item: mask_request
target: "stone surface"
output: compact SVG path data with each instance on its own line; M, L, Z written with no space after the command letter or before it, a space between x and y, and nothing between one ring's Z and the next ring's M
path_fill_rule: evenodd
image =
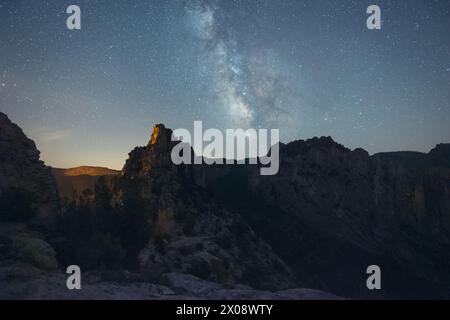
M280 147L281 170L277 176L261 176L258 166L183 165L175 167L170 160L171 148L178 143L171 140L172 131L159 124L153 131L149 145L133 149L114 187L114 204L120 206L124 195L131 194L142 200L142 210L149 210L152 237L139 256L141 274L123 276L123 282L103 281L93 273L87 274L83 290L79 292L68 291L65 287L66 274L58 273L57 256L42 229L34 224L0 224L0 298L29 299L222 299L336 299L332 292L339 296L372 298L447 297L450 284L450 162L447 144L440 144L428 154L413 152L384 153L371 156L363 149L350 150L326 137L295 141ZM55 186L48 169L39 159L39 153L31 140L4 115L0 113L0 191L10 187L23 188L36 195L41 218L54 216L57 205ZM383 290L379 292L367 292L365 268L372 264L381 265ZM145 280L144 274L161 275L162 282Z
M246 166L240 173L228 172L207 179L207 188L218 189L214 196L225 199L227 206L240 213L257 233L274 248L275 252L290 265L303 284L349 296L370 295L365 288L365 268L373 263L382 266L385 286L383 292L387 295L411 296L444 295L449 284L450 257L448 251L450 243L450 165L446 166L444 161L437 162L429 155L412 153L397 155L370 156L362 149L350 150L338 144L328 137L323 137L281 145L280 152L281 163L279 173L275 176L260 176L257 168ZM440 145L431 154L450 161L445 146Z
M40 153L37 149L35 144L32 140L28 139L21 129L15 124L11 122L7 116L0 112L0 195L3 190L12 187L28 191L36 197L35 204L38 208L42 223L51 224L56 211L58 200L56 186L52 175L49 168L40 160Z
M24 274L24 268L5 268L0 265L0 299L49 300L172 300L195 300L199 299L214 300L335 300L341 298L327 293L308 289L295 289L276 292L255 290L250 288L231 287L227 288L219 284L205 281L191 275L173 273L168 275L170 282L167 286L145 282L123 282L89 281L89 275L82 279L82 290L68 290L66 286L67 275L59 273L49 273L29 272Z
M172 164L169 154L176 143L171 141L172 131L159 124L153 132L149 146L133 149L123 169L119 182L119 190L138 195L145 200L146 206L155 214L152 223L156 236L140 254L141 268L151 270L160 270L164 272L174 272L189 273L211 281L223 283L245 283L261 289L282 289L296 286L296 282L289 268L249 227L238 214L226 210L213 200L206 190L196 185L193 180L193 167L178 167Z

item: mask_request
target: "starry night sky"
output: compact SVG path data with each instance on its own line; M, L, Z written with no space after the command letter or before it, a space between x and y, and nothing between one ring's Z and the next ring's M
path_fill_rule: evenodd
M373 153L382 151L409 150L428 151L437 143L450 142L450 0L381 0L376 2L363 0L315 1L298 0L184 1L131 0L61 1L0 0L0 108L36 142L47 165L69 167L80 165L98 165L121 168L130 150L137 145L146 145L154 123L163 123L172 128L192 128L194 120L203 120L205 128L279 128L282 141L328 135L350 148L362 147ZM383 29L374 31L366 29L366 9L372 3L382 8ZM82 13L82 30L69 31L66 26L66 8L71 4L79 5Z

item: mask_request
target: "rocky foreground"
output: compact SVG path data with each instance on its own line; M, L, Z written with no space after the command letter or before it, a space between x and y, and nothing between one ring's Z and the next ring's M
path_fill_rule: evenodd
M139 281L133 282L132 280L119 282L103 281L94 273L89 273L84 276L81 290L67 290L66 285L67 276L61 273L41 273L36 270L28 270L21 267L0 267L0 299L49 300L167 300L194 300L198 299L207 300L335 300L340 298L331 294L316 290L299 288L273 292L257 290L245 285L226 286L217 283L206 281L192 275L173 273L165 274L165 285Z

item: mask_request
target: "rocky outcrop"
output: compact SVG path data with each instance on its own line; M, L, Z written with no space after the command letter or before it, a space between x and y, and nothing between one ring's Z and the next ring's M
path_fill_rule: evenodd
M336 143L330 138L316 138L306 141L296 141L280 147L280 172L275 176L260 176L257 168L247 167L239 173L229 172L219 179L212 179L208 186L215 190L216 197L225 199L225 203L243 216L256 231L292 268L299 278L310 286L349 296L363 296L372 297L381 293L371 293L365 288L366 268L372 264L381 265L385 283L382 296L419 297L434 295L443 296L450 282L448 274L450 267L448 250L450 243L450 171L448 167L428 165L421 171L418 166L408 167L401 162L378 156L371 156L362 149L350 150Z
M21 129L15 124L11 122L7 116L0 112L0 194L8 189L22 190L33 196L33 203L39 212L40 221L46 224L50 223L54 216L57 205L57 194L55 184L50 170L39 158L40 153L37 149L35 144L32 140L28 139Z
M44 240L44 236L40 232L32 230L24 224L18 223L2 223L0 226L0 260L2 266L17 267L21 266L25 269L32 269L44 271L55 271L58 266L55 250Z
M333 299L337 297L323 292L332 292L340 296L364 298L447 298L450 285L450 161L447 144L440 144L428 154L413 152L384 153L371 156L362 149L350 150L326 137L280 145L280 170L276 176L261 176L258 166L244 165L174 165L170 158L172 148L179 143L171 141L172 132L161 125L157 125L147 146L134 149L120 174L114 181L111 198L103 198L121 221L135 221L151 228L151 241L143 240L144 248L133 243L138 226L126 226L134 229L122 238L132 242L126 248L138 248L139 270L125 282L112 282L88 273L84 289L81 293L68 291L65 287L65 276L56 272L58 256L41 233L24 223L0 225L0 298L87 298L114 299L121 298L150 299L195 298L226 299ZM0 195L5 195L10 188L22 189L36 196L32 204L40 209L40 219L52 216L56 195L49 170L39 159L39 153L31 140L27 139L21 130L0 113ZM374 264L381 266L383 291L370 292L366 286L366 267ZM146 274L164 279L162 283L144 278ZM123 219L122 213L139 215L137 219ZM58 238L49 243L65 243ZM293 288L307 287L319 290Z
M58 267L55 249L45 240L44 230L48 232L53 229L58 206L58 199L53 177L50 171L39 158L39 153L33 141L27 138L21 129L9 120L6 115L0 112L0 280L3 284L0 290L0 296L4 291L5 281L20 281L24 275L29 276L42 272L54 272Z
M25 274L22 269L5 268L0 265L0 299L60 300L185 300L195 300L199 299L214 300L337 300L342 298L321 291L301 288L272 292L257 290L250 287L241 285L233 286L228 286L203 280L191 275L175 273L167 274L167 283L161 284L146 282L138 282L126 281L118 282L104 281L94 273L88 273L83 276L82 290L67 290L66 285L67 276L61 273L49 273L43 274L30 270ZM6 270L9 276L13 275L13 280L3 277Z
M280 147L280 172L274 176L260 176L258 166L190 165L173 166L169 157L175 142L170 141L171 132L161 125L156 127L149 146L135 149L130 155L122 173L123 181L134 182L139 186L136 191L151 203L157 215L154 222L163 236L156 242L151 242L142 253L140 261L150 269L170 266L169 270L200 275L214 281L240 281L244 274L253 275L260 273L263 269L247 272L233 259L245 257L236 252L246 252L243 243L251 243L249 252L259 253L257 238L261 237L290 268L303 285L347 296L362 297L443 297L450 282L448 257L450 218L449 168L445 164L445 152L436 151L418 156L413 153L382 154L371 156L363 149L350 150L327 137L296 141ZM366 289L366 268L374 263L383 269L384 291L371 292ZM267 261L265 268L279 269L272 258L263 257L258 253L251 257L258 261ZM245 231L223 233L224 226L236 231L236 226L242 226ZM226 266L216 261L230 261L232 266ZM239 238L244 234L252 240ZM261 280L253 280L252 286ZM272 279L268 283L281 281Z
M439 144L429 152L429 155L435 158L438 158L447 161L447 162L450 166L450 143L441 143L443 144Z
M294 279L288 267L272 252L271 248L258 237L239 215L223 208L211 198L207 191L194 183L194 166L174 166L170 158L171 149L177 142L171 142L172 131L167 129L162 125L157 125L154 130L149 146L137 148L131 152L122 172L119 182L119 193L139 195L139 199L144 199L146 208L152 212L153 216L151 223L154 230L154 237L140 255L141 267L145 269L187 273L212 281L223 283L244 283L260 289L281 289L295 287Z

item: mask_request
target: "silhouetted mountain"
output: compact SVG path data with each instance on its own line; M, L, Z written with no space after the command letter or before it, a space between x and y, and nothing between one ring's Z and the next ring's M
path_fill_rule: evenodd
M203 165L199 166L183 165L173 168L168 155L174 143L168 143L171 130L164 130L162 148L154 147L149 154L147 148L138 148L130 155L130 159L141 159L137 162L129 160L123 171L123 179L132 181L154 175L170 186L170 181L176 181L177 192L169 191L162 197L159 183L154 186L152 178L138 190L160 205L161 198L174 197L179 200L184 191L200 190L191 197L201 203L216 203L243 218L251 227L291 268L302 284L348 296L381 297L407 297L446 296L450 278L448 274L450 267L446 253L449 247L450 209L449 182L450 170L444 157L425 155L409 157L380 155L371 156L363 149L350 150L326 137L294 142L280 146L280 172L274 176L260 176L258 166ZM369 292L366 287L366 267L375 263L382 267L385 282L383 292ZM173 234L180 236L175 216L185 216L186 211L178 209L176 214L163 215L164 226L169 225L177 231ZM163 168L169 172L161 173L159 168ZM173 210L176 205L166 205ZM163 130L162 125L155 130ZM205 192L207 197L199 196Z
M449 164L450 154L450 143L442 143L440 144L439 144L429 152L429 155L435 158L441 159L448 162L446 163Z
M60 265L79 263L86 274L87 288L82 294L87 297L184 298L337 298L331 294L303 289L280 291L288 288L309 287L348 297L418 298L447 297L450 284L450 187L449 144L440 144L428 154L412 152L383 153L371 156L363 149L350 150L326 137L280 144L280 170L276 176L261 176L259 165L174 165L169 155L177 142L171 141L172 131L158 124L147 146L134 148L120 174L105 168L53 169L62 194L73 188L80 191L88 185L90 192L79 192L77 202L66 202L57 211L56 188L49 170L41 161L33 142L26 138L21 130L0 113L0 187L3 205L13 207L19 202L20 219L12 224L0 223L0 297L67 297L73 297L59 285L63 276L54 270ZM374 264L381 266L383 291L372 292L366 289L366 267ZM36 229L32 215L22 214L39 207L39 216L55 217L57 224L53 229ZM18 281L21 286L20 295L16 289ZM256 291L251 288L278 292ZM122 281L120 286L110 281Z
M280 147L281 166L277 176L260 176L257 168L249 166L220 175L214 174L215 178L210 179L206 187L214 189L216 198L222 199L226 207L239 213L262 238L272 246L275 252L290 265L302 283L343 295L354 296L426 297L447 295L450 265L448 257L450 218L450 169L437 160L426 157L426 169L419 171L411 169L410 161L406 167L402 162L378 155L372 156L362 149L349 150L327 138L316 138L306 141L296 141ZM365 268L372 264L380 265L383 271L383 291L370 293L365 287Z
M207 280L225 283L244 283L260 289L285 289L296 285L290 270L272 251L270 247L261 240L242 219L239 214L228 211L214 202L207 190L196 185L193 180L194 166L177 166L172 164L170 156L172 148L176 143L171 141L172 131L159 124L154 129L150 143L145 147L136 148L130 154L118 182L118 189L122 197L137 196L144 201L144 205L150 213L150 222L154 231L153 238L141 253L139 258L142 269L159 270L192 274Z
M17 197L7 207L5 203L0 208L0 217L11 216L18 215L23 209L19 203L23 203L27 197L31 205L37 212L39 223L47 224L52 223L52 216L54 216L57 205L57 194L53 178L49 168L45 166L39 157L40 153L37 149L34 142L26 137L22 130L15 124L11 122L7 116L0 112L0 198L3 198L3 202L9 202L6 196L11 199Z
M15 298L5 294L3 290L7 285L14 287L16 291L22 289L21 274L36 275L42 272L54 271L58 266L55 250L45 241L45 232L55 228L55 222L59 207L56 187L50 170L39 158L39 153L33 141L27 138L21 129L10 121L5 114L0 113L0 298Z

